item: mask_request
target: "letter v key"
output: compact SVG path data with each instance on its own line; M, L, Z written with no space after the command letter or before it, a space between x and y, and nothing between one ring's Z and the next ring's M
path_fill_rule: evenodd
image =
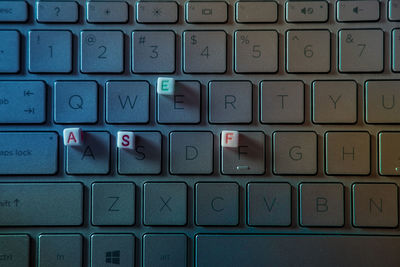
M276 202L276 198L277 197L273 198L271 205L269 204L267 199L265 197L263 198L268 211L269 212L271 212Z

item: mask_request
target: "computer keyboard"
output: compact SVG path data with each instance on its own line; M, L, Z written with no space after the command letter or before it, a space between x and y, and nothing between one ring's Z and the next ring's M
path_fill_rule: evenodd
M198 267L247 266L400 266L399 202L400 148L400 0L332 1L133 1L52 1L0 1L0 267L69 267L194 266Z

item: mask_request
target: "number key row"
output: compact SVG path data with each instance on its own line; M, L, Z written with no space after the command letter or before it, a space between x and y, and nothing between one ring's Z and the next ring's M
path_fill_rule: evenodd
M383 72L385 63L384 56L384 32L380 29L347 29L338 31L338 70L343 73L362 72ZM285 55L286 71L290 73L329 73L331 69L331 32L327 30L288 30L285 35L286 43ZM279 62L278 58L279 38L278 32L273 30L239 30L234 32L234 71L238 73L274 73L278 71ZM71 73L73 69L73 33L67 30L53 31L42 30L28 32L28 70L32 73ZM228 54L227 33L221 30L213 31L187 31L183 32L182 68L185 73L225 73L227 69ZM100 31L85 30L80 32L80 72L85 73L124 73L124 60L125 56L124 39L124 32L116 30ZM132 61L131 68L133 73L174 73L176 68L176 35L173 31L132 31ZM18 31L0 31L0 37L3 41L0 45L0 73L18 73L21 69L20 63L22 39ZM392 70L396 72L400 71L400 29L393 29L392 34Z

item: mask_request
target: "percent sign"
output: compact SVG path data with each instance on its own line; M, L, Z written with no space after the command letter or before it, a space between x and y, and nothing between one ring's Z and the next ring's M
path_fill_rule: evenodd
M247 35L245 36L246 35L242 35L240 38L242 44L249 44L250 42Z

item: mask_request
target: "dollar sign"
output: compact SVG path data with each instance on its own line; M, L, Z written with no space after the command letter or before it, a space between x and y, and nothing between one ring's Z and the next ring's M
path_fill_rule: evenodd
M197 40L195 35L191 36L191 43L192 45L196 45L197 44Z

